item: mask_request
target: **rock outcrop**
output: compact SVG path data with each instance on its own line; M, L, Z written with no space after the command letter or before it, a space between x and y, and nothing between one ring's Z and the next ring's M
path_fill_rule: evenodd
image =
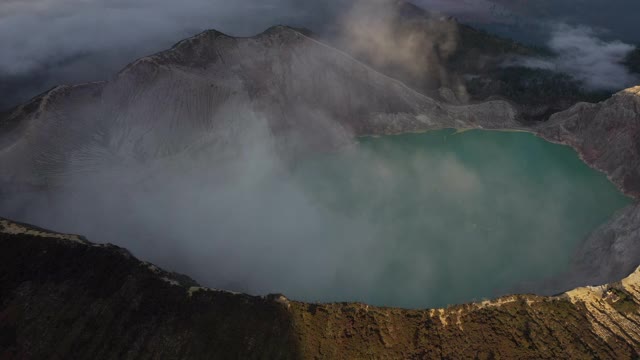
M569 145L576 149L587 164L607 174L611 180L625 193L635 198L640 198L640 86L621 91L608 100L597 104L585 103L580 103L565 111L555 114L546 122L534 128L535 132L550 141Z
M640 199L640 86L621 91L606 101L594 104L590 103L579 103L565 111L552 115L550 119L531 128L534 133L552 142L569 145L575 149L585 163L602 172L623 192L636 200ZM611 219L597 229L586 238L577 253L570 273L561 280L544 285L547 291L558 291L579 285L587 279L593 284L601 284L618 280L637 266L640 260L640 206L636 203L614 214Z
M409 310L378 308L356 303L314 304L291 301L281 295L258 297L202 288L187 277L165 271L151 264L138 260L124 249L109 245L95 245L78 236L55 233L0 218L0 334L0 356L7 358L56 359L211 358L262 358L277 359L316 358L391 358L423 359L440 358L603 359L635 359L640 352L640 269L619 282L597 287L580 288L554 297L521 295L443 309Z

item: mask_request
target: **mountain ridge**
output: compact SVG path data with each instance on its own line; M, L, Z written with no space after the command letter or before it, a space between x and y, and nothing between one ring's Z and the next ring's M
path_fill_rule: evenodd
M100 144L86 144L88 136L79 133L99 130L108 137L112 132L122 133L116 127L152 128L160 134L165 127L178 126L187 138L159 140L144 137L143 133L126 133L131 142L149 143L141 151L147 154L175 152L186 140L194 127L210 133L212 129L225 122L217 113L231 111L246 113L247 108L267 120L274 133L287 137L294 133L321 147L334 147L354 135L373 135L408 132L447 127L517 128L517 111L505 101L492 101L469 105L451 105L438 102L375 70L345 54L289 28L275 27L253 38L232 38L215 31L207 31L177 44L172 49L134 61L109 82L57 87L25 106L21 106L0 121L0 128L9 129L0 133L0 143L6 144L0 151L0 158L36 157L30 161L47 162L47 158L63 159L73 155L68 152L81 148L114 144L115 140L107 138ZM28 162L22 162L6 168L0 182L12 183L11 178L25 178L30 171ZM182 103L182 109L194 114L189 123L181 122L175 106L162 102L161 97ZM61 137L66 142L79 144L61 149L45 145ZM249 104L236 110L225 110L237 103ZM299 120L303 113L315 120ZM14 151L25 151L24 155L9 154ZM105 152L101 149L95 149L99 156ZM310 141L310 136L323 138ZM117 153L120 149L107 149Z
M357 303L312 304L293 301L279 294L260 297L203 288L191 280L138 260L125 250L111 245L96 245L74 235L59 234L0 218L0 243L5 250L0 255L0 290L0 349L5 356L40 358L133 358L140 356L192 358L227 357L262 358L360 358L364 357L385 358L489 358L493 357L544 358L634 358L640 351L640 267L622 281L603 286L578 288L554 297L515 295L442 309L409 310L375 307ZM67 262L65 266L55 265L60 260ZM66 324L61 329L55 322Z

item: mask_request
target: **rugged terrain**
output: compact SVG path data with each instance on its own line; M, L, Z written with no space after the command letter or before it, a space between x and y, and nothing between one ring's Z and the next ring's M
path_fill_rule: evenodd
M344 53L329 47L293 29L279 26L252 38L234 38L215 31L208 31L178 43L170 50L143 58L129 65L110 81L70 86L59 86L0 116L0 182L5 190L17 186L43 186L55 182L67 172L85 171L101 162L118 161L144 162L219 143L222 136L229 137L255 119L264 120L284 149L301 151L336 148L349 143L354 136L402 133L447 128L505 129L531 131L549 140L570 145L578 151L587 163L605 172L629 195L638 196L640 189L639 150L636 145L640 136L638 108L638 88L628 89L599 104L581 103L565 111L552 115L548 122L530 123L515 104L500 99L457 106L430 98L374 70Z
M374 308L359 304L303 304L277 296L263 298L199 288L192 280L139 261L122 249L108 245L92 245L81 237L57 234L2 219L0 265L0 346L8 358L87 358L166 357L296 358L301 357L400 358L635 358L640 344L638 305L640 280L637 272L621 281L640 263L638 248L639 206L633 205L614 216L588 239L584 257L579 259L572 285L611 283L599 287L578 289L557 297L513 296L490 302L423 311ZM465 129L474 128L527 131L576 149L586 163L606 173L621 190L638 200L640 193L640 87L623 91L598 104L580 103L542 123L530 123L515 104L502 100L455 105L428 97L337 50L286 27L275 27L253 38L234 38L212 30L176 44L172 49L134 62L108 82L58 87L0 117L0 194L48 191L111 163L139 167L202 151L222 153L235 136L255 122L265 123L284 157L300 157L311 151L333 150L352 142L355 136L402 133L447 128Z
M206 146L214 146L229 137L229 133L245 127L256 118L266 122L282 147L299 153L314 148L331 149L349 142L352 136L409 132L441 128L516 128L516 110L508 102L499 100L470 105L449 105L435 101L380 73L342 53L286 27L275 27L254 38L233 38L215 31L209 31L179 43L171 50L138 60L127 67L113 81L75 86L60 86L16 109L0 121L0 183L39 186L54 182L67 173L82 172L101 162L118 161L147 161Z
M595 104L589 103L580 103L565 111L552 115L548 121L532 129L547 140L569 145L576 149L586 163L607 174L614 183L629 195L636 198L640 198L640 86L621 91L606 101Z
M511 296L484 302L422 311L372 307L357 303L313 304L291 301L280 295L257 297L203 288L187 277L165 271L151 264L139 261L124 249L109 245L95 245L78 236L56 233L3 219L0 223L0 354L3 358L93 359L166 358L267 358L271 359L316 358L397 358L420 359L435 358L636 359L640 350L640 269L619 282L596 287L581 288L553 297L526 295Z

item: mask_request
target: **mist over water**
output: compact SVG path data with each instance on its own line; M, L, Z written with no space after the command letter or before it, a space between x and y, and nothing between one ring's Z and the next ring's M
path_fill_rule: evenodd
M529 134L473 131L454 135L450 130L419 134L359 139L358 143L338 151L298 157L296 161L284 160L276 142L256 118L254 124L226 137L224 151L211 146L144 164L104 166L87 173L70 172L63 188L47 193L4 199L0 204L2 215L59 231L84 234L94 242L110 242L130 249L134 255L168 269L188 274L205 286L258 294L280 292L291 298L308 301L361 301L376 305L419 308L441 306L501 295L516 287L546 279L567 270L573 255L586 235L629 201L601 174L585 166L570 148L551 144Z
M367 303L415 308L441 306L507 294L516 286L536 292L542 282L569 269L573 254L590 231L608 219L614 211L629 203L606 178L581 162L571 148L550 144L530 134L473 131L459 134L448 130L429 133L361 139L359 146L337 155L321 156L298 169L301 181L318 204L343 216L370 225L370 236L362 239L357 249L348 249L350 261L340 267L334 289L316 301L359 299ZM361 275L359 261L365 262L368 277Z
M370 304L416 308L436 307L518 292L537 292L549 280L566 272L587 235L629 202L603 175L587 167L570 148L551 144L529 134L474 131L456 134L449 130L410 135L361 138L348 147L353 135L345 121L282 97L282 102L254 104L252 96L199 87L204 80L225 86L225 77L181 76L177 70L145 93L145 87L132 83L132 108L122 110L106 97L105 108L73 110L40 121L47 126L7 165L4 169L34 164L23 173L43 181L45 191L9 194L0 200L0 215L58 231L84 235L94 242L112 243L126 248L139 258L192 277L205 286L255 294L282 293L293 299L309 301L362 301ZM195 0L158 7L150 0L135 6L118 1L36 0L37 7L14 0L0 6L0 29L30 28L48 36L23 41L7 32L0 39L11 51L0 54L0 94L0 110L48 84L103 79L136 57L168 47L172 42L207 28L217 28L235 35L251 35L277 23L333 29L339 45L378 68L392 70L433 87L465 88L441 65L459 47L457 29L453 24L432 19L423 24L429 31L416 33L387 1L333 0L326 3L246 0L242 5ZM637 80L621 63L634 46L601 37L601 33L588 27L554 26L549 46L559 54L554 60L524 59L517 65L564 71L593 89L616 89ZM311 66L290 82L303 89L310 74L334 74L322 65ZM258 113L265 108L294 108L295 119ZM332 95L349 94L350 87L343 89L332 80ZM248 71L248 83L262 78ZM452 2L435 1L446 11ZM172 107L159 104L165 99L174 99ZM483 8L496 1L476 1Z

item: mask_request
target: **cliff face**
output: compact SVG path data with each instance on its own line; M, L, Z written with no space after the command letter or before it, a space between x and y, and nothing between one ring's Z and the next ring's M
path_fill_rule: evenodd
M555 297L511 296L492 301L431 310L407 310L371 307L363 304L313 304L291 301L280 295L257 297L202 288L185 276L167 272L135 258L124 249L109 245L95 245L78 236L58 234L0 218L0 342L0 355L4 358L63 359L198 358L415 358L572 358L633 359L640 353L640 269L619 282L598 287L580 288Z
M622 191L635 198L640 198L640 87L635 87L620 92L604 102L595 104L581 103L563 112L555 114L545 123L535 128L536 132L548 140L569 145L576 149L586 163L607 174L614 183L620 187Z

